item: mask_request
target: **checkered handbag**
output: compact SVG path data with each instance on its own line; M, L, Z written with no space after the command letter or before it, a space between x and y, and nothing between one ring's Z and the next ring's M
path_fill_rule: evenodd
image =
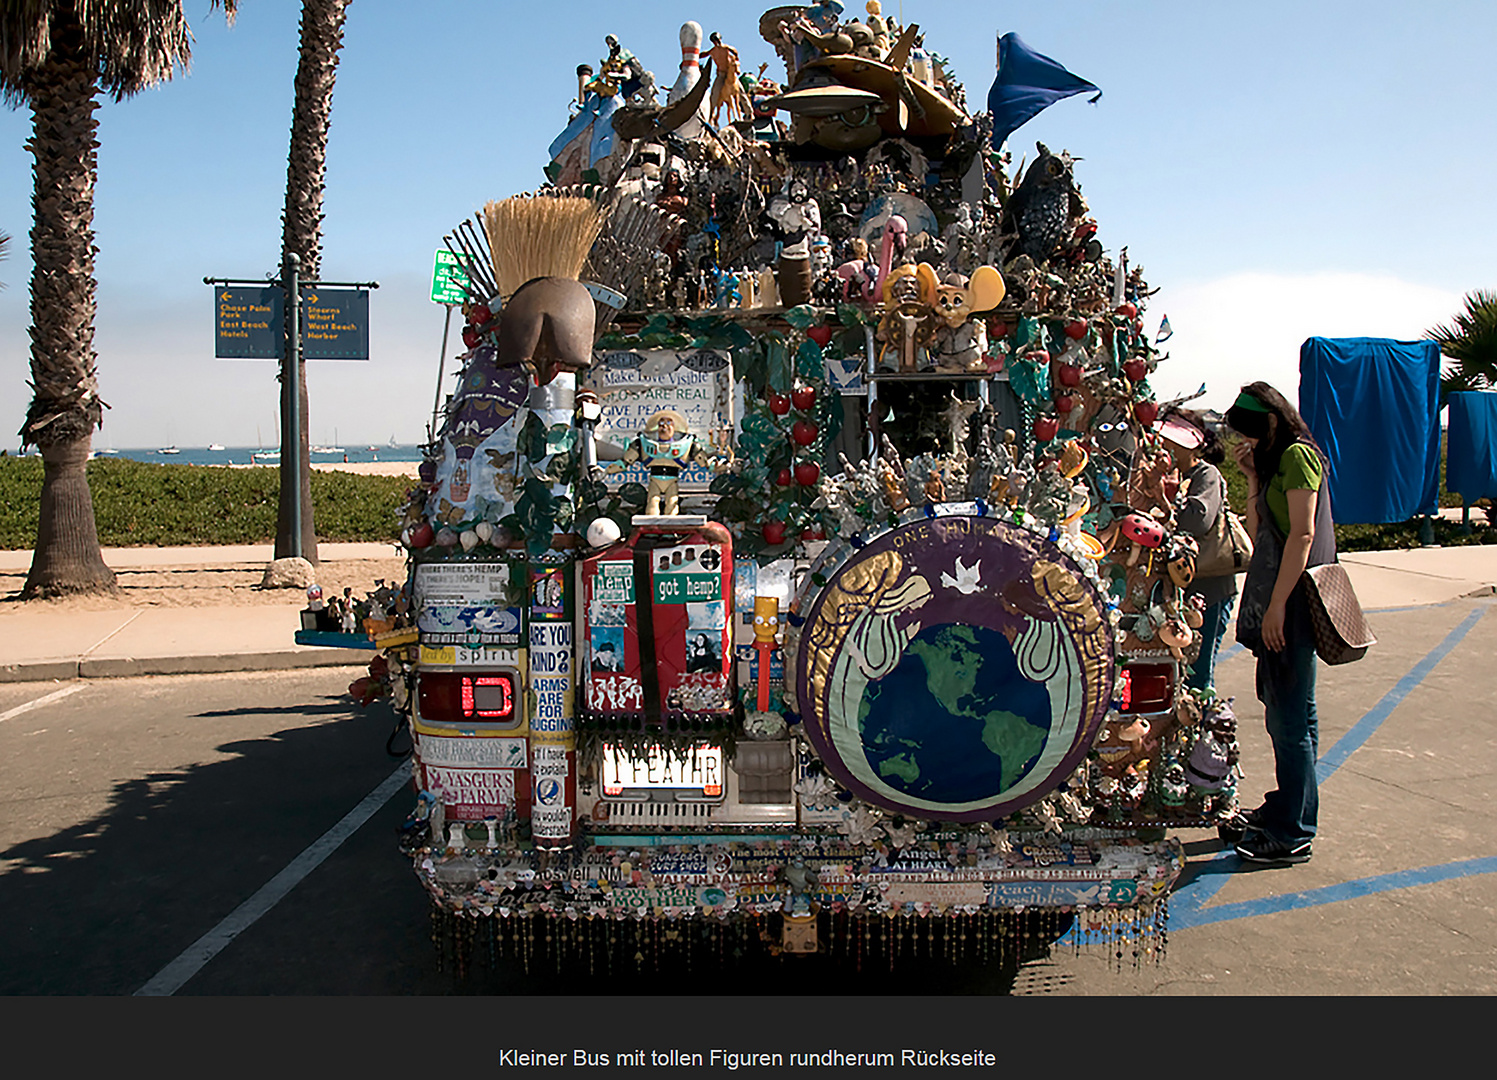
M1318 653L1322 661L1329 665L1345 664L1361 659L1376 639L1367 623L1349 578L1343 566L1337 562L1308 568L1302 578Z

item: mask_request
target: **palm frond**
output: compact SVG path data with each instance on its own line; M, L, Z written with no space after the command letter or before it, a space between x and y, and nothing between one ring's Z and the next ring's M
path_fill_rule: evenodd
M1497 387L1497 291L1477 290L1465 296L1465 309L1454 316L1450 324L1437 326L1427 331L1425 336L1439 343L1443 356L1454 363L1442 376L1442 390L1446 393Z
M29 82L41 72L62 38L71 36L70 47L79 49L86 64L96 71L99 88L119 101L188 69L193 38L180 0L77 0L73 3L61 3L56 0L8 0L0 6L0 92L8 104L17 105L29 100ZM237 12L237 0L212 0L211 9L223 8L227 20L231 25Z

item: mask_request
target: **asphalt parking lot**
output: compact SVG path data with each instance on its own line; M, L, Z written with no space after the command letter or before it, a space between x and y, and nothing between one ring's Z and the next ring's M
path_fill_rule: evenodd
M0 748L9 781L0 817L0 994L414 994L608 991L617 985L601 978L538 981L511 964L473 971L465 981L436 966L423 894L394 845L394 830L409 808L394 761L383 751L391 714L357 709L340 695L357 668L0 685ZM1322 828L1311 863L1282 869L1246 869L1206 831L1181 834L1192 858L1173 898L1167 956L1162 963L1118 968L1109 950L1063 942L1051 956L1004 975L970 970L946 980L927 965L916 978L856 980L794 962L735 984L666 976L628 983L633 991L992 993L1049 994L1476 994L1497 991L1497 849L1493 805L1497 767L1497 622L1489 599L1375 611L1379 645L1359 664L1320 670ZM1222 659L1219 684L1237 697L1247 805L1254 804L1273 766L1252 686L1252 659L1238 650Z

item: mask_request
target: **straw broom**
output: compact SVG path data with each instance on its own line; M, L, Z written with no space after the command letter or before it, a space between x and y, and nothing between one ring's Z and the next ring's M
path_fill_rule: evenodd
M486 204L483 216L499 294L507 299L528 281L540 276L579 280L590 251L604 223L604 210L594 200L583 197L518 196Z

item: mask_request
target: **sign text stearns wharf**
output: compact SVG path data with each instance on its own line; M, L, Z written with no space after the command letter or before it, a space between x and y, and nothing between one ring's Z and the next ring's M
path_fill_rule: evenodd
M262 286L220 286L215 289L215 357L237 359L281 359L285 346L285 310L284 289L277 284ZM304 358L365 360L369 358L369 292L364 289L334 289L308 285L302 289L301 336Z

